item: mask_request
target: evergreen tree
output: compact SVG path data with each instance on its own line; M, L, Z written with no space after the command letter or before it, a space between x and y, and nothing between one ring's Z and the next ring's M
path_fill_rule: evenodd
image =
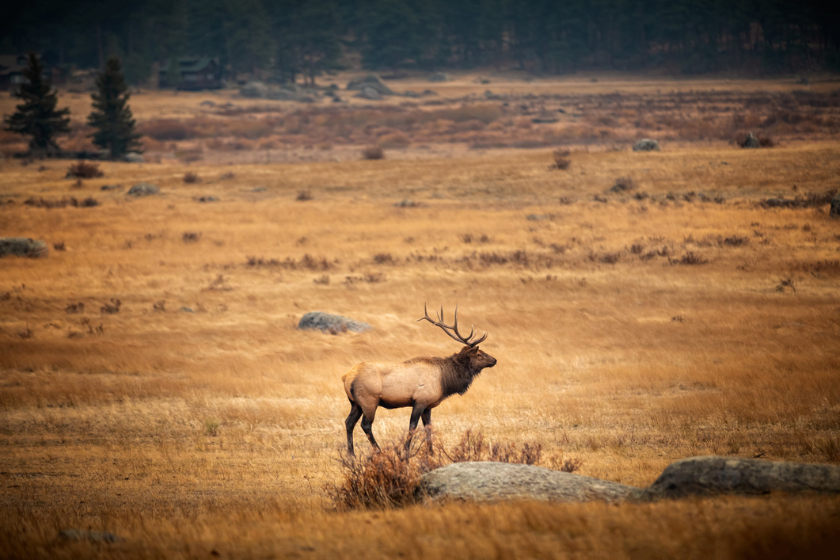
M104 72L100 73L96 81L98 92L92 95L94 109L88 117L88 124L98 130L92 135L94 145L111 151L111 156L115 158L131 151L140 151L140 144L138 140L141 135L135 132L135 121L132 117L132 113L127 103L130 96L122 73L119 58L111 56L107 61Z
M37 55L33 51L29 56L29 63L23 74L27 81L13 95L24 102L16 107L16 112L4 119L5 129L14 133L30 136L29 147L31 151L45 151L60 150L55 141L55 136L69 132L69 108L56 110L57 100L57 91L52 89L49 80L45 80L43 76L43 67Z

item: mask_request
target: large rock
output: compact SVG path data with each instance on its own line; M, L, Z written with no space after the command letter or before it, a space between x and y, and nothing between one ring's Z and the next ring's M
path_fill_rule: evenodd
M760 142L755 135L751 132L749 132L746 139L742 145L741 144L742 148L760 148L761 146Z
M363 332L372 328L370 324L353 320L343 316L316 311L306 313L301 319L298 325L298 329L305 330L320 330L323 332L330 332L334 334L341 332L351 331L356 332Z
M145 159L140 153L136 152L128 152L122 156L123 162L136 163L145 163Z
M355 95L355 97L360 98L371 100L382 100L382 96L376 89L369 87L363 87L360 92Z
M840 219L840 191L830 200L830 218Z
M127 194L132 196L139 197L147 196L157 194L161 191L158 186L150 183L142 182L131 187Z
M361 91L366 87L374 89L381 95L392 95L395 93L375 74L372 73L362 78L350 81L347 86L347 90L356 90Z
M417 492L432 499L447 499L482 501L491 501L511 499L520 499L561 502L583 502L597 500L614 502L642 495L641 489L607 481L530 465L490 462L467 462L452 464L423 474Z
M244 97L263 99L268 97L269 89L265 83L258 81L254 81L248 83L240 89L240 95Z
M11 256L19 256L35 258L47 257L49 252L47 244L44 241L26 238L0 237L0 257Z
M811 492L831 494L840 494L840 466L759 460L716 456L703 456L680 460L670 464L644 494L648 499L671 498L698 495L734 494L743 495L767 494L773 492Z
M633 151L660 151L660 147L658 141L651 139L645 138L636 142L633 146Z

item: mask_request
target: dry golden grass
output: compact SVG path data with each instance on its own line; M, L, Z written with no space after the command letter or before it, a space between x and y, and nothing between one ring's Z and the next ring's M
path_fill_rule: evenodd
M838 222L829 219L826 207L769 210L756 204L763 199L821 193L837 187L840 145L829 141L750 151L719 145L672 145L660 153L572 151L569 171L550 170L552 151L469 153L462 158L300 164L222 166L211 160L135 165L103 162L103 178L85 180L80 188L64 176L68 162L45 162L43 171L11 161L0 162L0 236L30 236L66 246L43 260L3 259L0 266L0 549L11 557L204 556L214 551L229 556L405 557L781 557L807 546L815 556L837 545L838 499L773 496L761 499L690 500L649 504L555 506L542 504L454 505L377 513L334 513L324 486L337 482L347 404L338 378L356 362L451 354L458 349L436 329L416 323L424 302L460 307L463 320L491 333L483 348L500 360L462 397L454 397L435 410L436 436L451 444L467 429L480 429L491 441L538 442L547 458L580 458L583 474L644 487L676 458L707 454L840 464L840 364L836 342L840 337ZM295 330L302 313L315 309L343 314L373 324L371 332L333 336ZM400 438L408 424L407 410L379 411L374 428L381 442ZM127 540L112 545L61 542L59 529L110 530ZM23 204L27 198L59 199L70 195L97 198L98 207L41 208ZM132 200L124 192L140 180L159 184L161 195ZM618 177L631 177L635 190L608 193ZM119 313L100 312L113 298L121 301ZM104 184L122 184L125 190L99 190ZM187 170L203 181L184 183ZM394 207L406 197L418 205ZM81 314L66 311L82 302Z

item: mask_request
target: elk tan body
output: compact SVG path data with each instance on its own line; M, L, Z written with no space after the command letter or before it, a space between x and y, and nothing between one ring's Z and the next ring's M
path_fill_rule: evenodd
M425 427L431 428L431 409L437 406L448 396L465 393L474 379L485 368L494 366L497 360L479 349L477 345L486 338L487 334L475 341L471 341L472 333L464 339L457 331L457 312L456 308L455 324L452 328L442 324L442 311L437 322L431 320L426 312L425 319L442 328L451 337L465 344L461 351L447 358L429 357L416 358L403 362L362 362L343 375L342 380L346 394L351 404L351 411L346 420L348 452L354 454L353 429L361 417L363 430L374 447L379 449L372 432L372 426L378 406L389 409L407 407L412 407L407 448L418 422L422 418ZM457 338L447 330L453 328Z

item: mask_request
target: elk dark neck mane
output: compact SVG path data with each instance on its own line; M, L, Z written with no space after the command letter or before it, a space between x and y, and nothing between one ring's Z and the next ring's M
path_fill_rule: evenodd
M481 373L481 369L473 369L470 358L468 353L471 348L465 346L461 351L445 359L445 364L442 370L441 382L443 391L445 396L450 396L456 393L462 395L468 390L476 376Z

